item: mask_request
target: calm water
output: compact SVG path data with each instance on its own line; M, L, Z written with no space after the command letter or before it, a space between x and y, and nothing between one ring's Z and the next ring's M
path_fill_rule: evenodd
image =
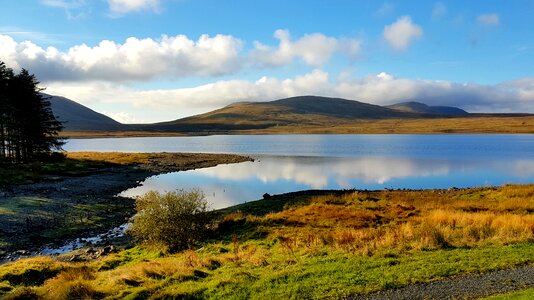
M203 190L215 209L260 198L265 193L275 194L306 189L325 189L440 188L497 185L508 183L534 183L534 135L271 135L267 136L231 136L95 139L72 140L64 147L69 151L176 152L204 152L250 154L258 161L160 175L149 178L140 187L123 192L125 196L135 196L150 190L166 190L199 188Z

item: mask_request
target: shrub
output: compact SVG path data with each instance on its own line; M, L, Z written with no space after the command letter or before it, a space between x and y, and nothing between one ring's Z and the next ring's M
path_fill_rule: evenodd
M162 194L158 192L152 191L136 199L136 207L137 213L132 219L132 224L129 230L129 234L133 236L136 240L144 244L152 246L162 246L166 247L170 250L182 250L190 247L195 243L204 239L208 229L213 222L214 218L214 214L208 210L208 204L202 191L198 190L187 191L179 190L180 191L167 192Z

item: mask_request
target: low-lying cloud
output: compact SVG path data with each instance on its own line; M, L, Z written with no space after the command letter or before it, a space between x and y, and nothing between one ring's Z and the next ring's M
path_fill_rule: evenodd
M315 71L292 78L281 79L273 77L262 77L255 81L241 80L224 80L194 87L177 89L136 91L122 85L98 83L80 85L76 83L71 85L59 84L48 85L47 93L66 96L92 107L101 103L114 103L128 108L122 111L132 111L131 117L143 121L150 122L174 119L196 113L206 112L239 101L268 101L288 97L304 95L315 95L344 98L381 105L386 105L404 101L420 101L430 105L449 105L459 107L471 112L534 112L534 78L525 78L493 85L464 84L447 81L402 79L386 73L375 74L359 78L342 76L332 80L327 72L320 70ZM146 119L145 112L149 108L152 114L160 119ZM138 110L138 116L133 112Z

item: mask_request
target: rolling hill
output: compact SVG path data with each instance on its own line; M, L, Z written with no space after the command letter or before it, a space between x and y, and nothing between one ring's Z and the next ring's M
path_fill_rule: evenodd
M385 107L346 99L311 96L292 97L268 102L239 102L210 112L168 122L149 124L123 124L64 97L50 96L53 113L66 123L64 135L81 137L179 135L187 134L198 135L219 133L228 134L328 133L534 133L534 114L472 114L455 107L431 106L416 102L405 102Z
M457 116L467 116L469 113L461 109L456 107L442 106L429 106L423 103L412 101L406 102L385 106L388 108L399 111L415 113L432 114L442 115Z
M140 126L143 130L196 132L201 131L221 131L262 129L283 126L332 126L357 120L409 119L444 117L448 113L429 112L425 110L416 110L410 111L375 105L346 99L311 96L299 96L267 102L244 102L231 104L223 108L206 113L173 121ZM465 111L455 108L447 108L453 111Z
M43 94L51 104L51 108L56 118L64 124L64 130L69 131L108 131L123 130L125 126L111 118L103 114L94 111L87 107L65 97L54 96Z

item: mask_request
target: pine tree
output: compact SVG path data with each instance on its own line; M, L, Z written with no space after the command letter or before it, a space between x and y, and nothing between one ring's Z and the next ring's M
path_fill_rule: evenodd
M51 110L49 101L41 94L42 89L38 88L39 83L34 76L24 69L19 73L15 75L5 64L0 62L0 115L0 153L3 158L12 162L26 162L41 158L54 150L60 150L64 142L58 137L58 133L62 128L62 124L56 120Z

